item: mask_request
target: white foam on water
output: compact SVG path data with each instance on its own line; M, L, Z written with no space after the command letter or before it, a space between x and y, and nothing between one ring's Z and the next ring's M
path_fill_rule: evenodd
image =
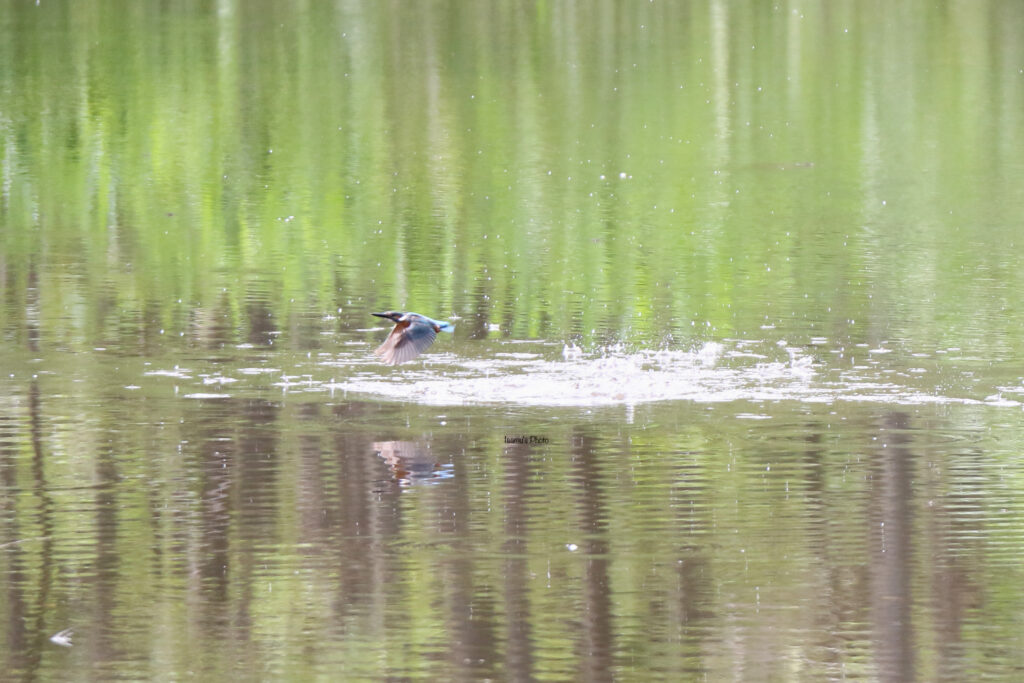
M187 369L177 367L171 370L159 370L147 371L142 374L145 376L158 376L185 379L191 378L191 371Z
M613 350L589 358L573 349L559 360L547 360L528 354L485 360L456 361L441 372L423 369L382 376L365 375L331 383L330 389L376 395L384 398L430 404L510 403L530 405L577 406L628 404L672 400L690 400L712 402L748 399L774 400L787 398L796 386L804 396L812 391L806 384L815 376L814 364L795 353L786 354L786 360L762 361L738 366L720 364L724 351L722 343L710 342L690 351L669 350L628 352Z
M324 386L331 390L432 405L509 404L540 406L599 406L683 400L709 404L734 401L830 403L838 401L869 402L910 405L933 404L971 404L1020 407L1021 403L998 394L982 399L956 397L879 380L891 371L872 366L857 366L840 372L801 348L781 344L760 346L755 353L748 344L709 342L691 350L626 351L616 347L592 354L568 345L555 361L535 354L500 354L490 359L462 359L446 353L417 368L366 372L367 366L348 378L334 380ZM334 367L349 366L343 360ZM810 351L822 355L818 348Z
M841 401L897 405L970 404L1009 408L1024 406L1024 381L987 386L968 367L958 373L955 366L918 368L919 355L904 350L853 357L841 346L834 350L821 344L791 345L784 341L727 339L702 344L690 349L631 350L620 345L590 351L568 344L559 351L557 345L537 343L528 349L519 344L512 352L505 342L486 357L466 357L450 352L430 354L400 367L384 366L368 351L324 353L280 368L244 366L231 370L221 365L216 373L199 373L180 367L147 371L144 375L195 383L194 387L181 386L184 399L228 399L229 393L209 393L209 388L231 388L234 395L267 389L260 383L252 385L256 376L272 376L270 385L285 393L323 393L364 396L370 399L438 405L509 404L527 406L593 407L671 401L703 403L792 401L815 404L829 404ZM746 419L763 419L763 412L753 411L741 415Z

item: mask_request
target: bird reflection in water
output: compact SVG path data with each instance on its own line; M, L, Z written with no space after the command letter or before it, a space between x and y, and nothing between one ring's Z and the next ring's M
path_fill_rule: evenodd
M405 441L373 442L374 452L387 463L396 482L403 487L417 484L432 484L454 477L453 465L437 462L431 449L429 442Z

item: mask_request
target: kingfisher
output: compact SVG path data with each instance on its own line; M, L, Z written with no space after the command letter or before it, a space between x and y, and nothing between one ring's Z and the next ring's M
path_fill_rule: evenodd
M412 312L402 312L389 311L380 313L371 313L375 316L391 320L396 323L387 339L373 352L389 365L396 365L415 358L433 343L438 332L454 333L454 325L448 322L434 320L428 317Z

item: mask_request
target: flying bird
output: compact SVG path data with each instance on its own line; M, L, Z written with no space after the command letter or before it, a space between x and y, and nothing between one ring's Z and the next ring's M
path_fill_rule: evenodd
M396 324L387 338L374 352L378 356L388 365L396 365L415 358L433 343L438 332L454 333L454 326L448 322L434 320L425 316L411 312L406 313L391 311L371 314L375 316L391 320Z

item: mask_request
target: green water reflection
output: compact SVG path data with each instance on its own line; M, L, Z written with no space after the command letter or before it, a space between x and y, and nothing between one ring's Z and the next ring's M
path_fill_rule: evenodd
M474 335L497 323L505 335L682 342L695 333L747 335L761 323L853 339L913 338L1004 353L1021 350L1021 178L1024 141L1022 14L1016 3L904 3L898 11L869 3L596 3L581 9L570 3L397 6L363 3L58 3L7 2L1 61L5 299L23 303L37 277L43 332L76 351L101 342L143 347L217 319L236 326L272 313L282 333L300 324L305 312L397 307L467 316ZM28 334L24 306L12 306L3 324L7 338Z
M1024 665L1022 551L1024 292L1024 5L1010 2L427 2L0 2L0 665L13 679L228 678L766 679L1009 680ZM748 348L800 349L833 398L799 392L777 401L744 395L635 405L613 374L598 397L619 405L546 408L527 401L433 407L346 393L353 382L455 380L469 368L504 379L497 357L525 351L552 362L568 342L591 354L686 350L724 341L723 365ZM381 376L369 352L383 337L369 311L413 309L458 325L421 363ZM549 440L532 446L505 443L520 434ZM71 648L50 638L73 627ZM892 398L865 399L865 384Z

